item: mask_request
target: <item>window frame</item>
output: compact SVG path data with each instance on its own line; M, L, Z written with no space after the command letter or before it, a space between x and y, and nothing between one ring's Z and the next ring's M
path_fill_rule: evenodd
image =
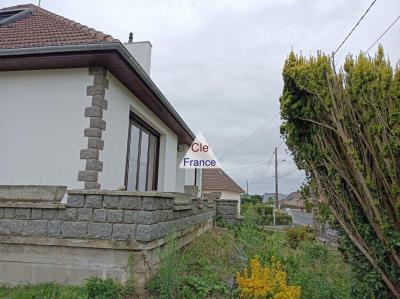
M150 146L148 146L147 153L147 162L145 190L146 191L156 191L158 187L159 156L160 142L160 134L155 130L146 122L130 110L129 119L128 137L127 146L126 163L125 172L125 176L124 185L128 191L129 164L130 159L131 137L132 126L138 127L139 131L138 154L138 159L137 163L136 176L135 189L130 191L138 191L139 183L140 164L141 152L142 132L149 134L149 145L150 143L150 137L154 136L156 140L155 153L153 180L152 189L148 190L148 178L150 153Z

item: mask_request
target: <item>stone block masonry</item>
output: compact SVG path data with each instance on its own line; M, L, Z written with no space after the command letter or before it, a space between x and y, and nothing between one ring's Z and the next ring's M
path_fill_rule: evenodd
M180 199L184 196L188 197L184 205L176 202L176 194L153 192L137 192L94 190L73 190L68 192L67 204L55 207L51 204L30 204L25 207L15 207L15 203L0 203L0 276L0 284L11 285L55 281L66 284L80 284L87 278L94 275L104 278L113 277L123 282L128 280L129 269L133 267L135 288L139 294L144 292L144 284L154 275L159 264L163 249L173 237L180 246L187 244L213 225L216 213L215 201L211 199L193 197L188 194L179 194ZM128 265L128 260L134 260L134 265Z
M237 200L221 199L217 199L216 202L216 209L217 219L225 221L231 224L235 224L236 225L240 223L241 219L240 215L238 215L238 205L241 203Z
M89 75L93 75L93 85L87 86L87 95L92 97L92 101L91 106L85 108L84 112L84 116L89 119L89 128L84 129L84 135L88 140L87 148L80 150L80 159L86 160L86 164L85 169L78 172L78 181L84 182L84 189L101 189L101 186L98 182L98 173L103 170L103 162L99 160L100 151L104 149L104 142L102 139L102 132L106 130L106 122L103 118L103 110L106 110L108 105L105 96L109 83L106 77L108 71L103 67L89 67Z

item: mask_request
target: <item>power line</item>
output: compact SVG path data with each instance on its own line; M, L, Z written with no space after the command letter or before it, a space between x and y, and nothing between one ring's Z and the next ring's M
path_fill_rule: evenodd
M262 163L261 163L263 159L261 159L259 160L253 164L249 164L249 165L237 168L227 169L225 170L228 171L234 171L246 169L253 168L261 166L268 164L268 162ZM277 148L279 149L284 143L282 140ZM281 161L279 162L285 162L285 160Z
M255 183L252 183L256 185L257 185L261 183L264 179L267 172L273 160L272 157L273 159L273 153L272 153L269 158L268 164L266 166L263 173L260 175L258 181L257 179Z
M223 159L239 147L252 137L256 135L268 124L279 115L277 114L276 114L272 117L260 127L256 130L254 131L240 142L233 147L224 154L219 160L221 160Z
M238 168L230 169L226 169L226 171L234 171L246 169L258 167L262 166L267 164L267 162L265 163L260 163L262 164L258 163L252 164L251 165Z
M280 178L288 176L298 170L297 169L296 167L295 169L294 169L291 171L287 173L280 176L278 177Z
M297 168L297 166L295 165L291 167L287 170L286 171L285 173L284 173L280 175L285 175L293 170L296 170Z
M336 54L346 41L357 27L372 7L375 4L376 0L374 0L370 5L368 8L355 25L351 30L344 40L342 42L334 52L332 56L335 56Z
M393 26L400 18L400 14L391 24L379 37L366 51L367 54L371 48L385 35Z
M268 169L272 162L273 152L269 157L268 162L267 162L264 170L261 174L257 176L255 181L254 182L250 182L249 185L256 185L260 184L265 177L266 173L267 173ZM243 182L247 180L245 179L236 179Z

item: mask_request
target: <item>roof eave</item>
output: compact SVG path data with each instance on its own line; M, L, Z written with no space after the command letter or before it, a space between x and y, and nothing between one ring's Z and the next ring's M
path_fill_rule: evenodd
M196 138L194 134L185 122L158 88L152 80L124 46L119 42L108 42L106 43L82 44L72 45L50 46L43 47L25 48L0 49L0 57L11 56L20 56L40 54L51 54L58 53L79 52L104 51L117 51L146 85L156 96L161 103L167 110L172 115L187 134L192 141Z

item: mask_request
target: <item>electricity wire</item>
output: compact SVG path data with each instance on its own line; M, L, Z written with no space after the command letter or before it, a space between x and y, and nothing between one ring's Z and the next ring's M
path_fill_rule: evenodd
M379 37L366 51L365 53L368 53L371 49L371 48L375 46L378 41L389 31L400 18L400 14L391 24Z
M272 120L276 118L279 114L276 114L269 119L260 127L245 138L237 144L234 146L218 159L221 160L225 158L239 147L253 137L262 131Z
M370 5L368 8L358 21L345 38L334 52L332 56L335 56L336 54L339 50L344 44L353 32L358 26L363 19L372 7L375 4L376 0L374 0Z

